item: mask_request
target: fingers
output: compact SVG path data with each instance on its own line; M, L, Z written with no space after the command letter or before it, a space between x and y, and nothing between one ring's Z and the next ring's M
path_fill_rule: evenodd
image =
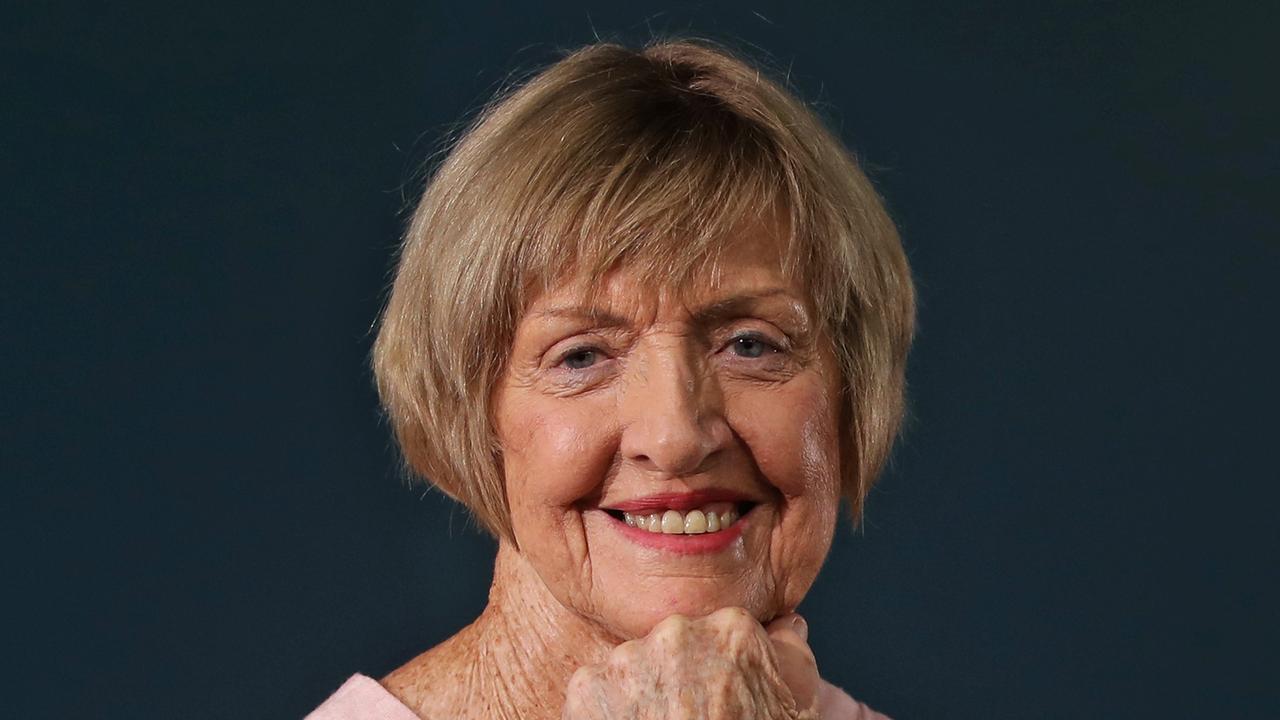
M562 719L599 717L604 716L607 704L600 690L601 682L601 673L597 667L585 666L579 668L571 677L566 692L565 703L562 710Z
M778 618L768 624L765 629L773 644L778 660L780 674L795 698L799 710L813 709L817 701L819 682L815 657L807 642L808 624L798 615L793 613Z
M791 630L799 637L801 641L807 642L808 632L808 626L803 617L796 613L790 613L776 618L767 625L765 629L772 637L775 631Z
M763 626L747 609L729 606L697 619L676 615L663 619L643 638L621 643L600 663L577 670L567 686L563 718L648 717L815 717L820 682L813 654L807 643L808 629L803 619L791 613Z

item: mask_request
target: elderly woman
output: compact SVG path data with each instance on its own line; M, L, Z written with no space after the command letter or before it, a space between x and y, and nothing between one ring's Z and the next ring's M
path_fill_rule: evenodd
M377 682L357 674L314 714L313 718L880 718L819 677L804 621L795 614L829 551L842 498L856 518L893 442L902 415L905 361L913 329L913 289L901 242L877 195L844 148L802 103L748 64L704 43L668 42L637 51L601 44L573 53L491 106L459 141L430 183L409 228L373 355L380 393L409 467L465 506L499 540L490 602L476 622Z

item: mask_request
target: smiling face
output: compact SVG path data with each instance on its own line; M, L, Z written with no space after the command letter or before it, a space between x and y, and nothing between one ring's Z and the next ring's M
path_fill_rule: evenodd
M830 546L840 497L840 376L830 343L813 314L804 291L781 274L777 244L762 229L746 236L719 262L718 280L676 289L658 286L622 269L606 276L598 292L589 296L585 280L570 279L532 302L518 326L507 367L492 399L514 535L521 553L561 604L621 638L641 637L668 614L700 616L726 606L742 606L763 621L794 608L808 591Z

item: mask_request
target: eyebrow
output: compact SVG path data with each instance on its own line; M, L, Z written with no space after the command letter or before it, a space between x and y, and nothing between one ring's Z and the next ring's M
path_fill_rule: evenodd
M695 322L702 323L714 322L737 316L756 306L762 301L778 296L792 296L787 290L779 287L755 292L736 295L721 299L696 308L692 314ZM628 325L629 320L624 317L595 306L564 305L551 307L533 314L538 318L588 319L604 327L616 327Z

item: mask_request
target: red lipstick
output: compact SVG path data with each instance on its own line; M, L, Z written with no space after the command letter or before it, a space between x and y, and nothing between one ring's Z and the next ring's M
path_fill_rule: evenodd
M752 500L741 492L722 489L707 489L687 492L656 494L612 504L603 509L635 513L672 509L683 512L717 502L729 502L738 503Z

